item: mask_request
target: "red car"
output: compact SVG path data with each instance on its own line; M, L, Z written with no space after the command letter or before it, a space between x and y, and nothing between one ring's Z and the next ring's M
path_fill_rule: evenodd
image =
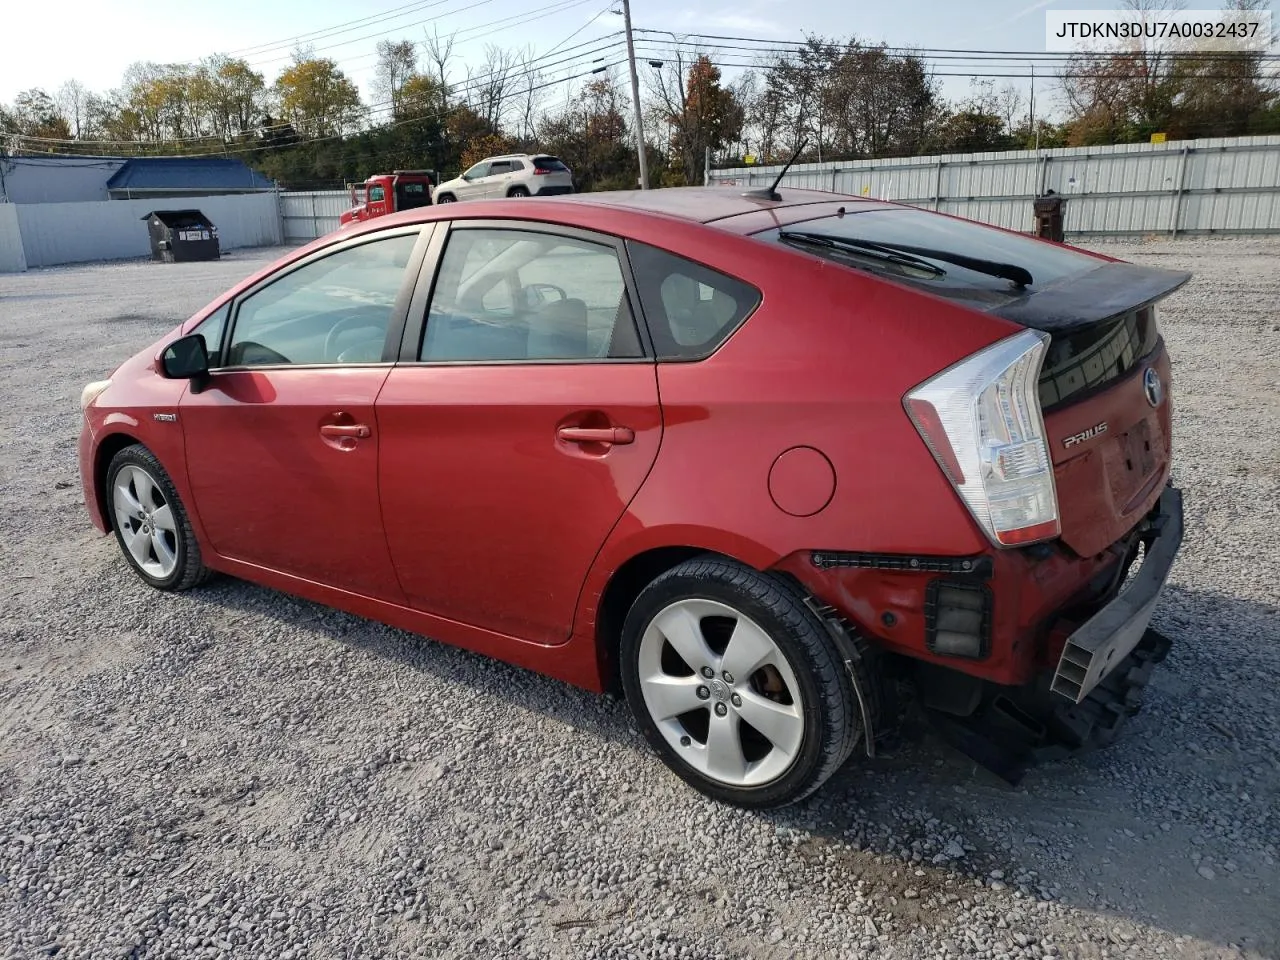
M84 392L80 463L86 505L96 527L115 534L133 569L156 589L185 590L219 570L598 690L622 689L648 741L679 776L716 799L756 808L788 803L814 792L856 749L871 753L905 710L922 710L952 742L1012 777L1039 755L1104 742L1136 707L1147 675L1169 644L1147 624L1182 538L1182 505L1170 480L1170 363L1156 323L1156 302L1189 279L916 208L824 193L690 188L424 207L319 238L249 278Z

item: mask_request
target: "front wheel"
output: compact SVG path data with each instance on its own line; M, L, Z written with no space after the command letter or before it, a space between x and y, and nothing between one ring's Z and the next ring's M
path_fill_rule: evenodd
M795 802L817 790L849 757L860 735L861 724L853 688L833 641L820 621L793 590L767 575L728 560L712 557L689 560L659 577L642 592L629 613L623 629L620 664L627 700L645 737L671 769L691 785L715 799L743 807L768 808Z
M120 450L108 465L106 495L112 514L112 525L123 554L138 575L151 586L166 591L186 590L207 579L209 571L203 564L196 536L170 477L153 453L143 445L133 445Z
M451 203L455 202L455 197L450 194L443 194L435 197L435 203L440 204Z

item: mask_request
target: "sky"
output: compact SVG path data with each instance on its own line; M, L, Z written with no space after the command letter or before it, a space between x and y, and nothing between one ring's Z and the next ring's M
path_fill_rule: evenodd
M21 90L40 86L51 93L72 76L96 92L119 86L125 69L134 61L187 62L218 53L245 57L271 81L287 65L296 43L312 40L317 55L334 58L371 103L376 42L380 39L422 39L431 31L456 35L457 80L463 79L462 63L482 64L485 44L557 53L545 63L560 77L582 69L581 65L555 63L601 48L623 22L612 10L621 0L530 0L517 6L484 0L220 0L58 0L55 26L42 3L10 3L0 34L0 103L8 103ZM1117 0L708 0L632 0L632 19L637 29L796 41L811 33L931 49L1045 51L1045 10L1115 9ZM940 77L944 95L957 100L969 93L967 77ZM1051 112L1055 95L1042 80L1037 94L1046 112ZM625 63L624 47L602 52L606 63ZM1217 9L1213 0L1183 0L1186 9ZM567 84L549 89L547 97L564 96ZM53 28L54 42L25 42L24 38L49 37ZM343 32L309 38L304 35L336 28ZM654 54L643 42L637 52L642 60ZM660 42L660 36L637 34L649 44ZM947 72L945 61L937 61L937 72Z

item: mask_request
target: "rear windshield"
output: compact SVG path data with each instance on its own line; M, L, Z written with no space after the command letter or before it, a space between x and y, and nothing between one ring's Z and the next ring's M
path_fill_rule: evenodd
M568 168L560 159L553 157L538 157L533 160L535 168L540 170L560 172L568 172Z
M941 251L1021 267L1030 273L1034 283L1027 289L1019 289L1008 280L928 255L914 253L909 256L926 261L929 269L889 261L846 248L808 245L795 248L856 268L874 271L942 296L967 301L973 306L993 308L1071 275L1098 268L1104 261L1025 236L909 207L846 211L845 216L831 216L792 224L758 234L759 238L781 243L785 233L808 233L837 240L848 239Z

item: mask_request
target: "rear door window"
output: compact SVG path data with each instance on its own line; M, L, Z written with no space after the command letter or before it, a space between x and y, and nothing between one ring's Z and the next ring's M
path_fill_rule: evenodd
M645 244L628 241L628 251L641 303L658 358L668 360L696 360L708 356L733 333L762 300L759 290L747 283L687 259Z

